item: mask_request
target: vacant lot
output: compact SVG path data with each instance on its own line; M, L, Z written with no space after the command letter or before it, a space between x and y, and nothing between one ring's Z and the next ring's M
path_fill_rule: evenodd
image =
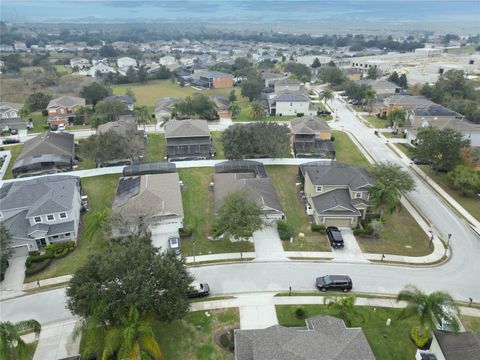
M332 134L335 139L333 143L336 153L336 160L354 166L362 166L368 169L371 167L370 163L368 162L357 147L349 137L346 133L339 131L333 131Z
M416 350L415 346L408 336L409 330L417 324L414 319L402 320L398 320L399 309L389 308L357 306L356 310L362 316L352 322L352 327L361 327L374 354L376 359L389 360L397 360L414 359ZM295 310L300 307L304 310L307 318L319 315L323 315L338 316L335 312L323 305L282 305L276 307L279 324L285 326L305 326L305 320L295 317ZM391 326L385 326L387 319L392 319Z

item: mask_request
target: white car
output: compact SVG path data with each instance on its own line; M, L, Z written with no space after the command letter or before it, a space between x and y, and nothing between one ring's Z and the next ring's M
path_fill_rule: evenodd
M57 131L61 132L64 131L65 131L66 128L64 124L59 124L61 125L58 125Z

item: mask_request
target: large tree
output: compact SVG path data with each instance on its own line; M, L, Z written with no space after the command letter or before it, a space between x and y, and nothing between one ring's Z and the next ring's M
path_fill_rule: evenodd
M102 85L97 82L94 82L91 84L83 87L80 93L81 96L85 98L88 104L92 104L94 108L98 102L111 94L111 90L108 88Z
M120 101L102 100L97 103L95 110L95 115L99 118L103 120L103 122L109 122L118 120L118 117L126 112L128 108L126 104Z
M229 107L228 108L231 115L232 119L236 119L240 114L241 112L241 108L239 104L235 101L233 101L229 103Z
M379 72L377 67L370 67L368 70L367 74L367 78L369 79L376 80L379 76Z
M0 225L0 270L3 274L8 267L8 262L14 252L11 248L12 243L11 240L11 236L9 232L2 222Z
M329 83L334 86L337 86L343 83L347 80L347 78L344 72L339 68L335 66L326 66L321 68L319 72L318 76L321 81L325 83Z
M241 85L241 96L246 97L250 100L248 101L253 101L260 98L260 96L261 92L264 87L264 83L261 81L257 79L249 79L244 81L243 81Z
M298 80L303 82L307 82L311 80L311 71L309 67L303 64L299 63L290 62L285 65L284 70L290 73Z
M388 114L387 119L388 124L397 130L402 127L404 126L406 119L407 113L405 109L403 108L396 108Z
M50 95L45 94L41 92L35 92L27 97L25 101L25 107L31 112L32 112L45 109L52 98Z
M248 194L242 191L232 193L225 197L224 202L218 212L215 222L215 237L222 236L235 239L242 239L250 237L256 231L262 228L264 224L263 213L259 206L252 201Z
M370 200L375 207L381 211L382 217L386 208L391 212L395 211L399 206L402 193L411 191L415 189L415 184L411 175L405 171L398 165L388 162L377 164L372 170L371 173L375 181L370 190Z
M470 141L463 136L460 132L449 128L441 129L437 129L433 127L426 127L419 130L416 139L417 145L415 149L415 157L419 159L430 161L433 168L437 170L449 171L455 168L461 161L461 149L469 146Z
M87 318L95 317L99 321L113 326L120 325L132 307L137 309L140 317L153 316L160 321L170 321L182 317L188 312L189 304L186 294L193 279L186 269L183 259L178 258L170 252L162 252L153 246L149 237L133 237L124 242L114 242L100 254L92 255L85 264L78 270L74 274L67 289L67 305L73 314Z
M207 96L203 94L194 94L191 96L187 97L182 101L175 104L172 111L172 117L178 118L182 118L194 116L209 120L213 120L217 118L218 114L216 104Z
M448 180L451 186L460 192L463 196L474 196L480 192L480 172L473 168L463 165L458 165L455 169L448 174Z
M289 153L290 146L289 137L289 130L287 126L273 122L264 122L262 121L243 125L239 124L231 126L223 132L221 139L225 155L227 159L240 159L248 157L262 156L275 157L283 157Z

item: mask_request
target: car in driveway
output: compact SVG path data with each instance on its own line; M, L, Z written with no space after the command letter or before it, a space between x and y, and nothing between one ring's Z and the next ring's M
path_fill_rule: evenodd
M316 113L319 115L331 115L331 112L330 111L326 109L321 109L323 110L320 110Z
M330 242L331 246L336 249L339 248L343 248L344 246L344 241L340 230L336 227L331 226L333 227L329 227L326 229L326 233Z
M20 142L20 140L16 138L8 138L4 139L2 143L5 144L15 144Z
M180 254L180 240L178 236L169 236L168 239L168 243L169 249L173 252L178 255Z
M412 162L416 165L430 165L432 161L424 159L412 158Z
M208 296L210 291L209 286L207 283L192 283L187 293L187 297L190 298L199 298Z
M353 286L352 280L349 276L343 275L328 275L316 278L315 284L318 289L323 292L330 290L347 292L351 290Z

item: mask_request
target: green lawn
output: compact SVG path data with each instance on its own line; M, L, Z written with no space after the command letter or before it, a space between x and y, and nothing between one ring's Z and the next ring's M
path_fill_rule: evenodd
M387 121L379 118L375 116L363 116L363 118L367 120L373 128L387 128L388 126Z
M387 360L397 360L414 359L416 348L410 339L408 334L410 329L417 324L413 319L404 320L398 320L399 309L390 308L358 306L357 309L364 319L358 319L353 322L352 327L361 327L374 354L376 359ZM277 305L276 310L279 324L285 326L305 326L305 320L296 318L295 311L299 306L304 310L307 318L319 315L329 315L333 316L337 315L324 305ZM386 326L386 322L389 317L392 321L391 326Z
M414 157L414 148L412 145L408 144L400 143L396 143L398 144L393 144L408 157L410 158L410 159Z
M71 254L64 258L54 260L50 266L44 271L36 275L31 276L25 279L25 282L29 282L48 278L71 274L80 267L87 261L88 257L105 249L107 244L101 232L98 232L90 239L85 236L83 231L80 231L77 248ZM88 197L89 205L89 211L83 218L83 229L88 225L91 214L106 208L110 209L112 205L118 181L119 175L106 175L82 179L82 185Z
M248 242L231 242L228 240L209 240L211 228L214 219L213 210L213 192L209 190L209 185L213 178L213 168L192 168L188 169L179 169L178 171L180 178L186 186L182 192L182 198L184 213L184 227L194 230L191 238L187 239L182 239L182 254L190 257L193 253L193 241L195 238L195 255L204 255L214 253L245 252L254 251L254 247L252 243Z
M48 116L44 116L39 112L33 112L31 115L33 126L33 128L28 130L29 133L40 133L44 132L48 130L48 126L47 119L48 121Z
M223 149L223 145L221 141L221 138L222 132L216 131L212 132L211 133L212 138L213 142L213 145L216 152L216 156L215 159L222 160L220 159L225 159L225 157Z
M253 120L250 114L250 102L246 99L239 99L238 103L241 107L241 111L239 115L234 121L240 122L249 121L253 121ZM261 120L270 121L288 121L296 117L297 116L267 116Z
M295 229L295 234L293 242L283 241L284 250L289 251L332 251L325 236L311 231L309 221L305 211L305 207L298 198L296 194L296 184L298 181L298 166L267 166L267 172L270 179L271 179L279 197L289 225ZM304 233L304 238L299 237L299 233Z
M12 169L16 159L18 156L23 146L23 144L19 144L15 145L5 146L4 149L10 151L11 153L11 158L3 179L11 179L13 178Z
M166 143L164 134L148 134L148 147L147 152L143 158L141 162L164 162L166 153Z
M477 333L480 334L480 317L464 316L463 315L459 317L463 325L467 331L472 331Z
M433 247L429 247L430 242L429 238L406 209L403 209L392 214L387 212L384 216L385 220L383 228L380 232L380 238L364 238L356 236L357 241L363 252L372 253L381 253L408 256L422 256L430 254L433 250Z
M370 163L368 162L360 151L346 133L339 131L335 131L331 132L335 139L333 143L336 153L336 160L341 162L355 166L362 166L368 169L371 167Z
M155 80L142 84L138 83L132 84L112 85L113 95L125 95L126 89L130 88L135 93L136 101L136 105L144 105L152 107L159 97L177 97L184 98L195 93L201 93L208 96L217 95L221 95L228 96L231 90L236 90L237 96L239 96L240 89L238 88L215 89L207 90L198 90L188 86L182 87L175 83L172 83L171 80Z
M425 173L441 187L451 196L463 207L475 218L480 221L480 197L466 197L462 195L457 190L450 188L447 178L447 174L443 173L438 173L433 170L427 165L420 166Z

